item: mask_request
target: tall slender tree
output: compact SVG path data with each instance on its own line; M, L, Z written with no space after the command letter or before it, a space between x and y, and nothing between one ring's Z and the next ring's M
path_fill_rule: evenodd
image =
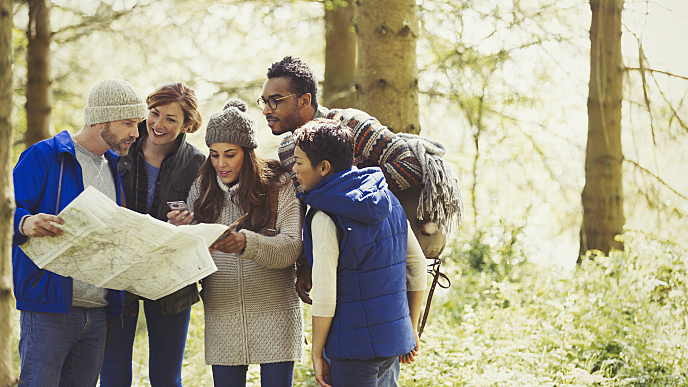
M622 78L624 68L621 53L622 16L623 0L591 0L592 20L590 29L591 49L590 56L591 60L588 104L588 133L585 164L585 183L582 194L583 220L580 236L580 256L593 249L608 253L611 249L623 250L623 243L614 238L622 233L625 220L623 204L622 167L623 158L621 138Z
M415 0L391 0L387 1L359 0L357 4L357 15L355 19L355 27L358 37L357 42L358 56L356 105L376 118L395 132L420 133L420 127L418 97L418 69L416 59L416 44L418 29L418 10Z
M13 20L12 0L0 0L0 191L1 195L0 200L0 387L8 387L15 384L10 340L13 303L12 290L11 242L14 204L14 199L11 179L12 149L12 122L11 117L13 104L12 71L12 41L11 37Z
M354 2L339 1L325 3L325 26L326 34L325 57L325 70L323 90L323 104L328 107L335 108L350 108L354 106L355 96L356 52L356 36L353 21L356 7Z
M27 128L25 135L25 142L27 147L37 142L50 137L50 128L52 93L51 84L51 58L50 47L52 36L50 18L51 0L28 0L29 8L29 21L26 33L28 38L27 65L26 104Z

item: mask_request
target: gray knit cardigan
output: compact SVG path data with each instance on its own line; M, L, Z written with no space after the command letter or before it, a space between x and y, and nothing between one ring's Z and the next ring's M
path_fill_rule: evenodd
M219 270L203 280L203 299L205 315L205 360L208 365L237 365L258 364L302 360L303 327L300 301L294 289L295 277L293 266L302 248L301 234L303 219L293 184L285 184L280 190L276 227L279 233L273 237L245 230L239 231L246 235L246 248L242 254L228 254L216 251L211 254ZM218 223L229 225L243 215L231 199L238 185L229 189L217 179L225 193L225 201ZM187 199L189 208L193 212L193 204L199 196L199 180L196 179ZM282 180L289 181L289 176L285 173Z

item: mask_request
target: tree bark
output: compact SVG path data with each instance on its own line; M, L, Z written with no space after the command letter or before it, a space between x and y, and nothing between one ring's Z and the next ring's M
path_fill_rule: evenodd
M623 65L621 50L621 21L623 0L591 0L592 20L590 31L591 47L591 59L588 106L588 133L585 166L585 183L582 194L583 214L583 221L580 238L580 251L579 258L589 250L599 250L607 254L613 249L623 250L623 243L615 240L615 236L622 234L625 221L623 204L622 167L623 158L621 138L622 81Z
M51 35L50 14L51 4L50 0L28 0L29 8L29 22L27 30L28 43L27 62L26 108L27 122L27 129L25 135L25 141L27 147L41 140L51 137L50 128L52 94L51 89L51 57L50 53Z
M418 97L418 71L416 59L416 44L418 29L418 12L415 0L392 0L386 1L358 0L355 27L358 37L357 42L358 53L356 106L375 117L394 132L420 133Z
M11 36L13 23L12 0L0 0L0 191L1 195L0 204L0 387L8 387L16 383L13 370L12 354L10 337L12 330L12 313L13 307L12 286L11 245L14 203L13 189L11 180L12 150L12 120L11 116L13 104L12 69L12 40Z
M325 9L326 42L325 53L325 71L323 93L323 105L329 108L350 108L354 106L355 96L356 52L356 36L354 32L353 20L355 13L355 4L351 0L348 6L338 6L332 9Z

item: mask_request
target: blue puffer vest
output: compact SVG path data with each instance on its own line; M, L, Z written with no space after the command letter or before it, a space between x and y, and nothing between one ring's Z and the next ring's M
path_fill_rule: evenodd
M325 347L326 355L332 359L367 359L398 356L408 352L415 347L415 338L410 317L406 289L406 260L408 227L403 209L394 195L389 191L381 170L375 167L361 169L353 168L336 174L325 179L309 193L301 195L311 207L306 217L303 235L306 256L312 267L313 249L310 223L315 212L320 209L331 217L338 229L340 245L337 272L337 304Z

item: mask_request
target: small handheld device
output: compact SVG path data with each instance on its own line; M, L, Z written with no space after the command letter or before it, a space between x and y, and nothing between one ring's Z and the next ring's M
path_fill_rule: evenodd
M167 203L169 207L172 211L178 210L181 211L188 210L188 208L185 202L183 201L171 201Z

